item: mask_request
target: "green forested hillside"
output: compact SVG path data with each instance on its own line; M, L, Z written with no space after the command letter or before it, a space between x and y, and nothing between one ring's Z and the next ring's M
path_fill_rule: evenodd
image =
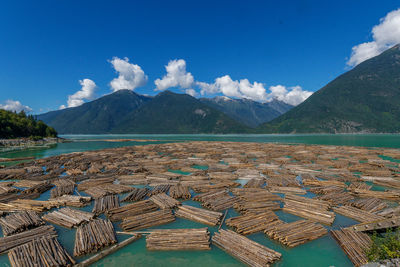
M42 121L38 121L31 115L27 116L23 111L17 113L0 109L0 138L5 139L11 138L30 137L34 138L51 137L57 137L57 132L53 128L48 126Z
M383 53L360 64L353 69L340 76L312 95L306 101L279 117L259 127L259 132L266 133L351 133L355 132L388 133L400 132L400 45L397 45Z

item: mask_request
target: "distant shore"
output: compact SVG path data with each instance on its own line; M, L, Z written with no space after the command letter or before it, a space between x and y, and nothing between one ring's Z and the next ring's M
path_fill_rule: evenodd
M67 139L58 137L48 137L37 140L27 138L5 139L0 139L0 150L3 149L18 149L23 148L21 149L33 147L50 145L60 143L69 142Z

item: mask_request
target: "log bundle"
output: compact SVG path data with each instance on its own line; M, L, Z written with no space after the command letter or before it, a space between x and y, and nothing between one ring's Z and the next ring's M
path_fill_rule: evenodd
M175 212L175 216L190 220L205 224L212 226L214 226L221 222L221 219L224 213L212 211L187 205L181 205L183 206L179 206Z
M377 198L368 198L364 199L359 199L351 203L350 205L357 208L373 213L376 213L384 209L388 208L388 204L385 202Z
M160 250L164 251L171 250L210 250L210 234L207 228L200 228L198 229L171 229L155 230L150 233L146 238L146 248L150 250Z
M250 213L263 213L263 212L279 210L280 208L280 203L281 197L268 191L264 189L254 188L232 188L232 193L237 196L240 200L234 204L234 208L238 211L243 214Z
M169 196L164 193L160 193L160 194L153 195L148 199L151 201L162 209L172 209L176 207L181 204L179 201Z
M376 221L384 219L384 217L363 210L350 206L341 206L339 207L334 207L333 210L337 213L350 218L357 221L362 222L367 222Z
M44 222L35 211L21 211L21 212L13 213L4 217L0 218L0 224L2 228L4 236L9 236L16 233L22 232L28 229L39 226L44 224Z
M366 250L370 248L372 242L370 238L367 234L360 232L356 232L352 230L346 229L341 229L339 230L331 230L331 234L349 258L353 264L357 267L361 266L367 263L368 259L365 253Z
M122 200L122 202L133 201L137 201L144 200L149 193L151 191L147 188L133 188L133 190L125 196Z
M9 251L9 250L22 245L30 242L36 239L43 237L50 238L57 237L57 234L55 230L54 226L48 225L44 225L39 227L9 236L4 237L0 238L0 253L3 253Z
M396 201L400 200L400 190L396 190L378 191L369 190L357 189L353 189L352 192L353 195L357 197L363 198L367 198L372 197L387 200Z
M75 261L62 246L58 241L57 238L41 237L23 245L14 248L9 251L8 256L12 267L28 267L32 266L39 267L45 267L50 266L54 267L71 266L75 264Z
M255 233L267 229L273 222L278 220L278 217L271 211L267 211L267 212L255 214L250 213L236 217L233 217L226 220L226 225L227 225L235 229L235 231L241 234L246 235Z
M65 179L59 179L52 183L57 186L50 191L51 195L51 198L54 198L59 197L65 195L72 195L74 191L75 186L75 182L71 181L73 180Z
M154 226L166 224L175 221L175 216L173 215L171 210L164 209L160 210L151 212L128 217L124 218L120 226L124 231L133 231L137 230L144 229Z
M327 229L318 223L313 222L308 220L301 220L290 223L280 223L269 229L264 232L272 239L276 240L289 247L294 247L299 245L319 238L328 233Z
M334 212L328 211L330 204L329 202L320 200L314 199L293 195L286 195L284 200L285 204L283 210L283 211L308 219L328 225L332 225L335 218Z
M163 193L167 194L171 186L172 185L166 184L163 184L155 186L152 190L148 192L148 196L150 196L158 194Z
M92 252L96 251L101 248L111 245L117 242L114 231L114 228L112 224L109 220L96 219L86 224L79 226L76 232L75 242L74 249L74 256L80 256Z
M281 254L260 244L245 237L230 230L225 230L221 229L218 233L217 231L212 238L212 242L219 247L231 255L249 266L253 266L258 267L268 266L281 258Z
M170 187L169 194L170 196L176 199L189 199L191 198L191 194L188 186L184 186L184 185L179 184Z
M92 211L93 213L98 214L103 213L111 209L114 209L120 207L119 203L119 199L118 195L109 195L96 199L95 200L94 205Z
M239 202L239 198L232 196L231 196L224 190L220 191L212 191L195 196L194 200L201 201L203 206L207 208L215 211L219 211L228 209L233 207L235 203Z
M83 223L83 222L87 222L93 219L95 215L92 213L70 208L62 208L60 209L46 214L42 217L45 221L68 228L73 228L71 227L77 226Z
M111 194L117 194L129 192L133 190L133 187L127 185L113 184L106 184L98 186L94 187L91 187L85 190L86 193L90 195L94 198L98 198Z
M159 207L153 202L149 200L143 200L137 202L120 207L109 210L106 212L107 216L113 221L117 221L127 217L133 216L144 213L157 210Z
M342 191L344 192L333 192L317 197L317 199L325 201L327 201L333 205L338 205L351 203L350 202L355 199L354 198L350 193L346 192Z

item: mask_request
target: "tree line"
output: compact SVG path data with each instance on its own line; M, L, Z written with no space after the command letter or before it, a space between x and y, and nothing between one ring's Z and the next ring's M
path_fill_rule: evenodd
M13 138L17 138L28 137L34 139L38 139L46 137L56 137L57 133L55 129L47 125L43 122L35 119L34 115L28 115L23 111L18 113L4 110L0 108L0 138L6 139Z

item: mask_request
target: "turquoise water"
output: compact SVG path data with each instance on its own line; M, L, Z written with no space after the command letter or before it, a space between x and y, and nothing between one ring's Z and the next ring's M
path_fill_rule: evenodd
M339 145L400 148L400 135L72 135L62 137L75 141L70 143L61 143L46 149L42 148L4 152L0 152L0 157L12 158L33 156L39 158L74 152L135 145L141 145L179 141L224 141L247 142L270 142L333 145ZM215 246L209 251L150 252L145 249L145 237L118 251L93 265L98 266L193 266L243 266L241 263ZM270 240L262 232L248 236L248 237L281 253L283 257L273 266L352 266L351 262L329 234L316 240L290 249L277 242ZM75 231L56 226L59 236L59 240L72 256L75 235ZM205 225L180 218L177 218L175 222L154 228L194 228L205 227ZM329 229L349 226L357 222L338 214L333 225ZM296 216L279 211L278 215L282 220L289 222L300 219ZM7 255L0 255L0 266L9 266ZM112 141L105 141L112 139L124 139L153 140L151 141ZM183 203L200 207L200 203L188 200ZM228 213L227 218L238 215L232 208ZM44 200L49 198L49 190L39 198ZM91 211L93 203L82 210ZM211 233L217 230L216 227L208 227ZM192 166L196 168L205 169L208 166ZM128 236L118 235L120 241ZM119 231L119 223L115 223L116 230ZM400 159L393 159L395 163ZM79 261L87 257L80 257ZM170 170L176 172L180 171Z

